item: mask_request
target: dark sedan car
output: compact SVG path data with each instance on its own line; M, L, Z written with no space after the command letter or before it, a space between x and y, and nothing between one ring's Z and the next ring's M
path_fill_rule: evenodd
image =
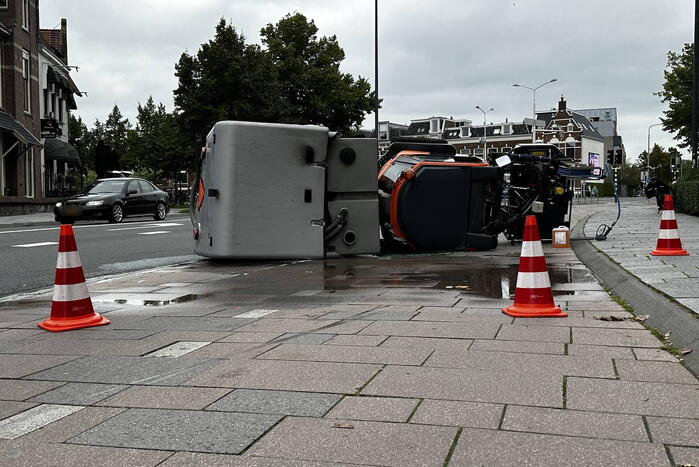
M156 220L164 220L169 210L168 195L146 180L135 178L109 178L95 181L85 192L67 199L56 204L54 211L56 221L63 223L71 223L77 220L86 219L104 219L112 223L118 223L128 216L151 216Z

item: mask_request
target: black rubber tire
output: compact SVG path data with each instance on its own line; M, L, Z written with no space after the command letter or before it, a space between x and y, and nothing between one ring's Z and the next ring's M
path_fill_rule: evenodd
M153 214L153 219L157 221L164 221L167 216L167 206L162 202L158 202L156 206L156 211L154 215Z
M109 216L109 223L121 223L126 216L125 213L124 206L119 203L115 203L112 207Z

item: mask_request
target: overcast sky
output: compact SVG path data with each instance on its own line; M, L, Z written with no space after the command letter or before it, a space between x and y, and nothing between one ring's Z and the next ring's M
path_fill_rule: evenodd
M418 0L379 0L379 92L384 101L379 118L399 123L431 116L450 116L482 122L482 114L473 107L495 108L487 121L519 121L531 115L532 92L511 86L516 82L534 87L554 77L559 80L537 91L537 110L551 109L564 94L570 108L616 107L627 153L633 157L646 148L648 125L656 123L664 107L652 93L661 89L668 50L679 51L693 36L693 2L686 0ZM72 75L79 88L87 92L87 97L77 98L77 114L90 124L97 118L103 121L115 103L134 122L137 104L152 96L172 110L172 91L177 86L173 68L182 52L196 53L202 43L213 37L214 26L222 16L228 20L252 42L260 43L259 31L265 24L276 22L287 13L297 11L314 20L321 35L336 35L347 56L342 70L374 80L374 0L303 0L41 0L41 28L60 27L60 17L68 18L69 64L81 67ZM651 130L651 141L667 147L676 143L657 126ZM364 127L373 128L373 113L365 121Z

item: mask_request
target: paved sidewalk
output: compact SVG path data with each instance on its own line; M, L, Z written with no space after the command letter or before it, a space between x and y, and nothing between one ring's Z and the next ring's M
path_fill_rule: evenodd
M42 212L40 213L35 213L22 215L4 216L0 216L0 226L21 225L29 225L46 224L48 223L55 224L54 214L51 212Z
M683 248L688 251L689 256L652 256L649 252L655 249L660 225L660 219L654 199L650 204L645 198L622 198L622 216L607 240L602 242L594 242L594 246L606 254L626 270L645 283L679 302L694 312L699 314L699 217L676 213ZM574 205L574 215L576 219L591 215L585 226L585 236L594 237L596 228L602 223L610 224L616 217L616 206L608 199L599 204L585 205Z
M671 354L659 349L663 344L612 300L570 250L544 248L557 302L570 317L550 319L512 319L499 311L512 303L520 247L503 244L494 251L376 258L366 257L322 261L217 263L205 261L89 283L95 307L112 321L109 326L54 334L37 329L36 323L47 316L51 301L48 293L0 304L0 454L3 465L347 465L664 465L699 464L699 383Z

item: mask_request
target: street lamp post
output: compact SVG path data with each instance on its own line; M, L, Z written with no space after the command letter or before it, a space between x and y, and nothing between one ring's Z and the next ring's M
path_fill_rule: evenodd
M557 77L552 79L535 87L531 87L524 85L518 84L516 83L512 85L515 87L520 87L531 90L533 94L532 109L532 117L534 121L532 128L532 142L536 141L535 135L536 121L536 104L535 106L536 98L536 90L544 86L553 82L557 81Z
M485 160L487 160L487 142L486 117L487 113L488 113L494 110L494 108L491 108L487 111L483 109L479 106L474 107L479 110L483 113L484 117L483 136L484 151L483 158Z
M650 131L652 127L654 127L662 125L662 123L655 123L657 124L653 124L649 125L648 130L647 146L646 169L648 173L648 176L650 176Z

